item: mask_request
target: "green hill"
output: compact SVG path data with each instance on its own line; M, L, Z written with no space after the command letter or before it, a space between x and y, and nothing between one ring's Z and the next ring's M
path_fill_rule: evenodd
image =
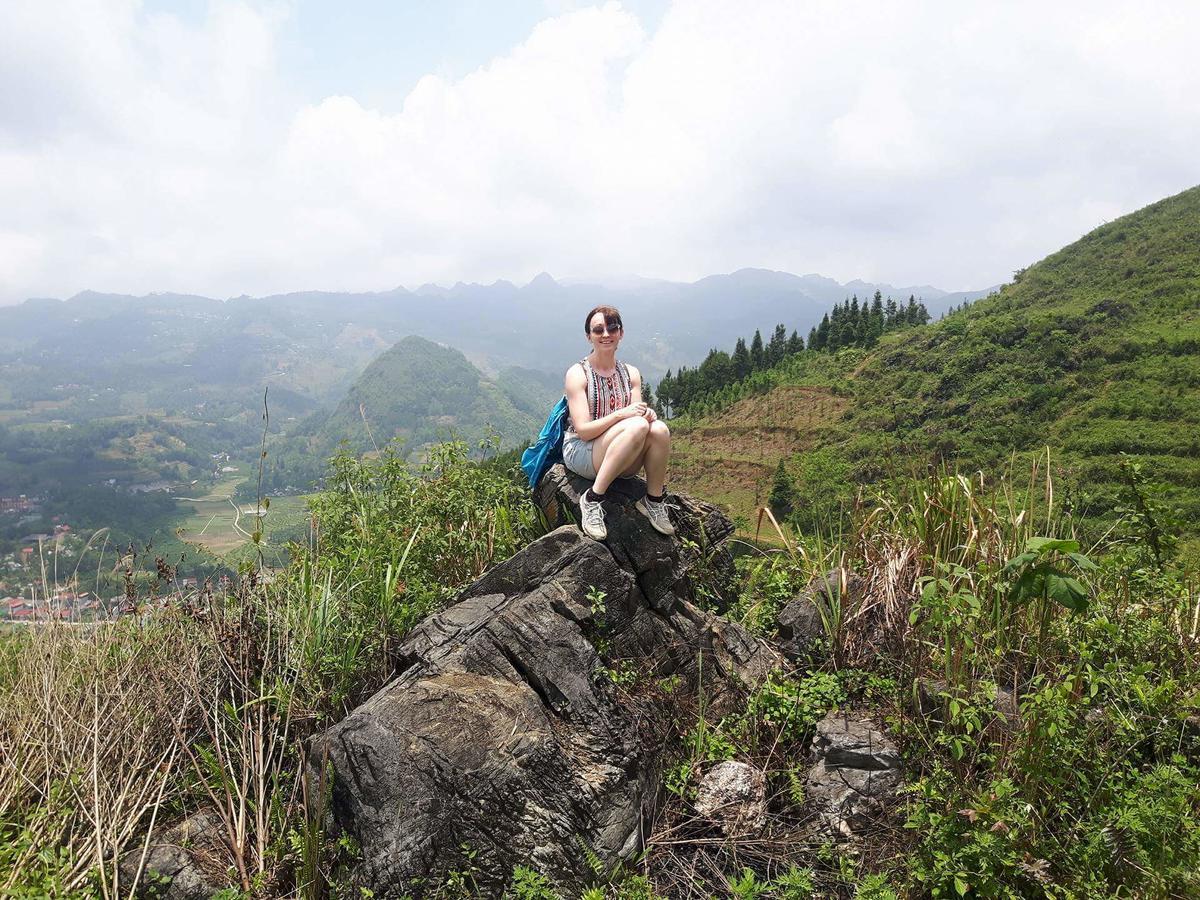
M461 352L415 336L406 337L370 363L333 412L304 424L298 434L309 437L309 450L326 455L345 440L355 453L374 451L393 439L400 441L405 454L419 453L430 444L456 437L473 446L495 431L504 447L519 444L537 433L553 400L555 388L546 376L526 370L505 370L492 379L484 376Z
M744 446L732 446L727 432L719 443L709 436L721 418L737 417L735 409L677 429L684 476L700 460L753 459L758 497L766 497L777 460L788 459L802 497L880 478L942 459L968 470L1000 471L1012 455L1050 449L1065 500L1083 517L1102 521L1119 501L1122 453L1137 459L1150 477L1169 486L1167 497L1189 523L1200 522L1200 236L1200 188L1194 188L1108 224L1023 271L996 293L934 324L883 339L871 352L845 351L832 359L807 352L785 362L774 374L769 395L739 402L765 404L778 418L791 408L807 418L794 424L811 432L812 410L785 397L786 384L818 385L851 399L839 416L805 439L815 452L763 452L748 432ZM747 519L752 509L733 509Z

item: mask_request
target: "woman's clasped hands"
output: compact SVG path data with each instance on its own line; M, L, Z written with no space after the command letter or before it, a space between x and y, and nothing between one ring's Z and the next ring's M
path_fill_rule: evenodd
M649 422L656 422L657 416L653 409L647 403L638 401L621 409L622 418L643 417Z

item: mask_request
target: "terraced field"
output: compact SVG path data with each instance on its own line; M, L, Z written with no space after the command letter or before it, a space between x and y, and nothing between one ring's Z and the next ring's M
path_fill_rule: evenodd
M673 487L719 504L732 516L742 536L753 536L757 520L757 509L767 501L778 460L818 446L849 405L850 400L819 386L781 385L764 394L743 399L699 425L675 429L670 477Z
M232 498L233 491L245 476L229 475L204 493L191 497L178 499L181 519L177 534L182 541L202 547L208 552L229 562L236 562L251 545L250 535L255 529L255 503L235 502ZM307 517L307 494L273 498L263 516L264 546L271 557L280 556L285 543L302 531Z

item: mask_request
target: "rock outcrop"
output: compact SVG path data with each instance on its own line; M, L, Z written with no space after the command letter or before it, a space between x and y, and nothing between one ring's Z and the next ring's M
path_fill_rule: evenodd
M811 662L828 643L825 624L822 619L821 609L831 610L840 606L844 611L856 608L862 602L867 586L866 579L854 573L835 569L827 573L825 577L815 578L780 610L778 617L779 637L779 648L789 659L799 662Z
M469 849L478 887L497 892L517 863L534 865L570 892L590 879L583 846L608 863L638 851L659 773L661 748L642 741L639 720L648 710L617 689L607 670L617 660L628 661L648 679L677 673L692 692L704 685L718 708L755 685L782 660L765 643L694 605L698 588L718 596L731 579L730 563L720 544L733 527L714 507L679 497L675 512L679 538L663 538L632 508L642 483L625 479L612 490L606 543L591 541L573 525L562 525L493 569L462 593L457 604L420 624L400 648L403 671L393 682L316 740L310 759L327 758L333 774L331 813L335 826L353 834L363 851L358 880L380 897L418 891L451 870L464 868L464 847ZM583 486L556 466L543 480L538 496L552 524L566 520Z
M819 722L813 742L814 764L807 775L806 794L816 811L819 823L829 838L851 839L883 811L902 784L902 761L896 745L872 720L834 711Z

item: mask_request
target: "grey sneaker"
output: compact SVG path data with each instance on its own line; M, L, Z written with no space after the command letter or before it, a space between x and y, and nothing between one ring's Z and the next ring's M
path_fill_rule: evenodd
M604 511L601 503L588 500L586 490L580 497L581 527L584 533L595 540L603 540L608 536L604 520Z
M672 536L676 533L668 515L668 504L664 501L653 501L644 496L635 503L636 508L647 517L653 527L662 534L668 536Z

